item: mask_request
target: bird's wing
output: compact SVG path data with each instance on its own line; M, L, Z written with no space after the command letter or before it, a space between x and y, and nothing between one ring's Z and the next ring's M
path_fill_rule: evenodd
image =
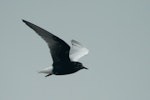
M70 60L69 58L69 54L70 46L61 39L49 32L43 29L38 26L31 23L27 21L23 20L23 22L31 28L40 36L46 41L50 49L50 52L52 56L53 62L57 62L62 61Z
M78 42L74 40L71 41L72 45L72 46L69 53L69 58L70 56L71 61L77 61L82 57L88 54L89 50L83 46L83 45Z

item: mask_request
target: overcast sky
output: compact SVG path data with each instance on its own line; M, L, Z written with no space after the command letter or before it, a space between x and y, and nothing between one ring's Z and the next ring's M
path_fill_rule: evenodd
M150 28L150 0L0 0L0 100L150 100ZM47 45L36 33L24 24L20 19L24 19L33 23L47 30L60 37L69 44L72 39L79 41L89 49L90 51L89 55L85 56L80 61L90 70L82 70L74 74L62 76L52 76L45 78L43 74L36 73L41 69L49 66L53 63Z

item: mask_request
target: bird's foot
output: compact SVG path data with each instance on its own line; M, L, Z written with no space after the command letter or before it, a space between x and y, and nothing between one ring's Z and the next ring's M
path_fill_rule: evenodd
M47 77L51 75L53 74L49 74L44 77Z

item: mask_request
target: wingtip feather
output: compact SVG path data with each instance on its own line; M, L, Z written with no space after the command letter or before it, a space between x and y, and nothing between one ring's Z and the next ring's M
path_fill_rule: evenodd
M23 19L22 20L25 24L27 21Z

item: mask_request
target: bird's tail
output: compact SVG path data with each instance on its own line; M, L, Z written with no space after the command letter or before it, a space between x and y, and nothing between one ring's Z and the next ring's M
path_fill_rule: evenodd
M43 69L39 71L38 72L38 73L51 74L52 74L52 67L48 67Z

